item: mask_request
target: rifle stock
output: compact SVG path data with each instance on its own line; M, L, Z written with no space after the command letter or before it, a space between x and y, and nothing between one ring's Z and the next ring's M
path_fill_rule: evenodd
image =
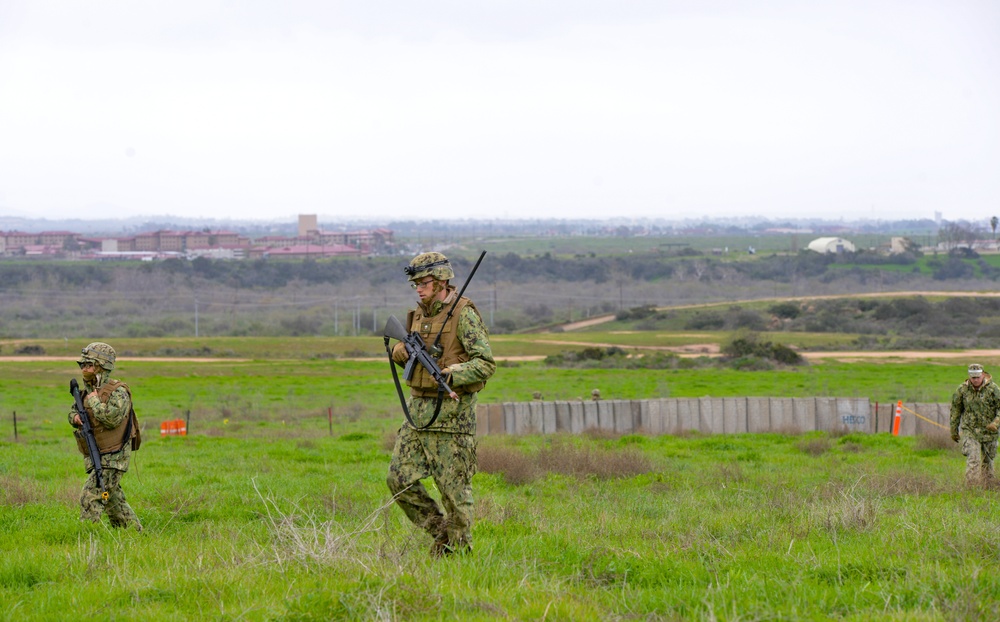
M101 492L101 496L104 501L108 500L109 495L104 484L103 477L103 469L101 463L100 453L89 417L84 406L77 381L74 377L70 382L70 392L74 399L75 409L82 423L81 430L86 442L88 448L88 452L94 466L96 482Z

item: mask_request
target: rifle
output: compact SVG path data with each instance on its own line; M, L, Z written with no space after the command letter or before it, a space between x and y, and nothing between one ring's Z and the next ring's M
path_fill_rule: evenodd
M405 417L412 427L419 429L427 429L436 421L445 394L455 400L459 399L458 395L448 384L444 373L427 350L424 341L418 333L414 332L408 333L395 316L389 316L383 331L385 345L393 378ZM404 377L407 381L411 380L418 364L424 367L438 384L438 398L433 417L425 426L417 426L410 416L392 357L392 353L389 343L390 338L403 342L406 346L409 356L404 368Z
M444 373L437 364L435 358L441 355L440 339L444 326L451 317L457 305L487 252L483 250L480 256L448 311L445 321L432 346L428 347L419 333L407 331L396 317L389 315L383 331L384 341L391 371L404 414L408 422L416 429L425 429L431 426L439 414L444 394L457 401L460 397L448 384ZM411 419L399 381L389 344L390 338L405 343L409 357L404 367L404 380L411 381L418 363L434 378L438 385L438 398L433 416L425 426L419 427Z
M429 352L425 343L420 335L416 332L407 333L398 319L390 314L383 332L387 342L391 338L405 343L410 356L404 367L403 378L408 381L412 380L417 364L421 365L435 380L438 384L440 393L448 394L452 399L459 400L458 395L451 389L447 383L445 375Z
M103 501L108 501L109 495L103 480L103 472L99 450L90 420L83 403L77 381L74 377L70 382L70 393L74 396L75 408L82 424L81 432L85 438L88 448L89 454L94 466L96 482L101 491L101 497Z

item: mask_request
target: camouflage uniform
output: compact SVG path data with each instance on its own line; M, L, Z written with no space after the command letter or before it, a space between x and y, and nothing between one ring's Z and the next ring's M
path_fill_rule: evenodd
M446 366L451 375L449 385L460 395L457 401L444 396L437 419L429 428L417 429L405 421L399 431L388 472L387 483L398 504L411 521L427 531L435 539L431 554L438 555L471 548L471 531L473 516L473 499L471 481L477 469L475 432L477 392L464 392L461 387L483 383L494 374L495 366L486 327L473 305L466 305L458 315L457 336L468 360ZM437 396L421 396L412 391L408 403L409 416L417 427L423 427L430 421L439 402ZM422 302L419 307L424 317L433 319L448 312L457 295L455 289L448 285L445 300L434 300L426 307ZM441 504L431 497L420 480L432 477L441 495ZM393 349L393 359L398 363L406 362L407 354L401 342Z
M102 513L106 512L113 527L135 526L138 531L142 531L141 523L128 503L120 486L121 477L128 471L131 454L131 444L127 439L118 451L101 455L102 477L108 496L107 501L102 500L101 491L97 484L93 462L89 454L84 457L88 477L83 487L80 499L81 507L81 520L100 522ZM105 404L93 393L112 380L110 370L104 369L103 365L109 365L108 361L96 361L86 354L95 344L90 344L78 363L95 362L102 366L95 368L96 375L91 381L85 376L80 393L93 425L97 422L109 431L122 425L131 412L131 399L128 389L123 385L115 389ZM72 407L68 417L69 423L75 427L74 422L77 411ZM110 368L114 366L114 350L107 346L111 353Z
M1000 386L993 382L989 374L982 372L981 366L973 365L970 369L970 375L977 371L984 377L981 384L977 389L968 379L959 386L952 397L950 415L950 425L952 438L961 444L962 453L967 457L965 476L968 484L988 484L994 480L994 461L997 452L998 436L997 428L1000 424Z

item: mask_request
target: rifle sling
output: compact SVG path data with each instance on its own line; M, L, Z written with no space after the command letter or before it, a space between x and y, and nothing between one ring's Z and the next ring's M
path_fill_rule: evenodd
M389 346L389 337L385 337L384 342L389 362L391 372L404 415L409 424L416 430L423 430L429 428L436 420L439 414L443 402L444 392L439 386L438 390L437 399L434 413L430 421L424 426L417 426L411 418L401 386L393 359L391 349Z

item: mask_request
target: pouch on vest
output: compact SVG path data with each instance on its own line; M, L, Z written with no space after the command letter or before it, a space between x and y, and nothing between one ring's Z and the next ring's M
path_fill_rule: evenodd
M78 449L82 455L89 457L89 451L87 443L82 431L78 430L74 430L74 436Z

